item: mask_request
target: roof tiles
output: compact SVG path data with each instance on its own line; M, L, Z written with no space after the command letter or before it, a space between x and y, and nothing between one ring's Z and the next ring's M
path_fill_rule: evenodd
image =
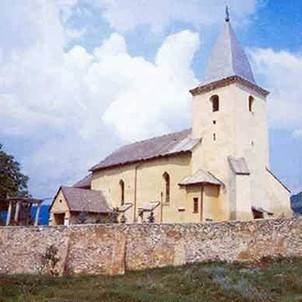
M204 79L202 85L208 84L208 83L224 79L234 76L238 76L256 85L256 83L250 64L244 50L241 46L233 30L230 22L225 22L224 27L218 38L207 63L207 67Z
M100 191L96 191L90 190L71 187L67 187L63 186L61 188L64 196L69 207L70 211L79 212L105 213L109 213L111 210L102 192Z
M198 139L191 139L191 129L187 129L182 131L161 136L153 138L127 145L123 146L111 154L101 162L90 169L92 171L103 169L119 165L122 165L136 162L169 155L176 154L184 152L189 152L201 141Z
M191 176L186 177L179 185L184 186L190 185L205 184L222 185L223 183L213 175L209 172L199 169L196 173Z

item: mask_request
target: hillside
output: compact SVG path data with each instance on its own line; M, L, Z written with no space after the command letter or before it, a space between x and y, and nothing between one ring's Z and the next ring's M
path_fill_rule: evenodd
M273 260L263 259L260 263L247 265L216 263L187 265L183 267L174 267L138 272L130 272L123 276L112 277L100 276L86 276L57 278L53 277L37 276L0 276L0 301L10 302L17 301L45 302L55 301L70 302L75 301L88 302L92 301L123 302L212 302L230 301L235 302L249 301L254 302L302 301L302 259L281 259Z
M302 214L302 192L299 192L301 193L291 196L291 206L293 210L296 214Z

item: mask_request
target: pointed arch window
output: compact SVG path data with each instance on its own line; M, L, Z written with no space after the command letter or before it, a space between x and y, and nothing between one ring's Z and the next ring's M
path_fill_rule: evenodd
M254 111L254 107L253 109L254 105L254 97L253 96L249 96L249 111L253 113Z
M124 205L125 199L125 184L123 180L120 180L119 184L120 188L120 199L121 205Z
M219 111L219 97L218 95L214 95L212 96L211 96L210 100L212 104L212 112L216 112Z
M164 182L165 186L165 190L164 199L165 203L170 203L170 177L168 173L166 171L163 175Z

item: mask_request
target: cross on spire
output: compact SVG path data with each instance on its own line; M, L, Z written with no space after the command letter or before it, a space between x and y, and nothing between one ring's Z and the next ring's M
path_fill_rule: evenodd
M230 22L230 17L229 8L227 4L226 6L226 12L225 10L226 15L225 20L226 22Z

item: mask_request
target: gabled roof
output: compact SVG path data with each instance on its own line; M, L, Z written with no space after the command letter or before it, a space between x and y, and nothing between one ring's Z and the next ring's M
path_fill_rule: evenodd
M191 129L187 129L182 131L161 136L142 141L127 145L123 146L114 152L98 164L91 168L90 171L94 171L111 167L121 165L147 160L155 158L167 156L180 153L189 152L199 143L200 143L200 139L191 139Z
M86 189L90 189L91 187L91 183L92 175L90 174L88 175L85 176L85 177L78 181L74 184L73 183L72 187Z
M291 190L277 177L267 166L266 168L267 172L274 178L290 193L291 193Z
M56 197L61 189L67 203L69 210L75 212L103 213L110 213L111 210L102 192L100 191L96 191L90 190L71 187L62 186L59 190ZM53 203L50 208L51 208L56 198L55 196Z
M204 184L223 185L223 183L217 178L212 174L209 172L199 169L196 173L191 176L189 176L182 180L179 184L179 185L184 186L195 185Z

